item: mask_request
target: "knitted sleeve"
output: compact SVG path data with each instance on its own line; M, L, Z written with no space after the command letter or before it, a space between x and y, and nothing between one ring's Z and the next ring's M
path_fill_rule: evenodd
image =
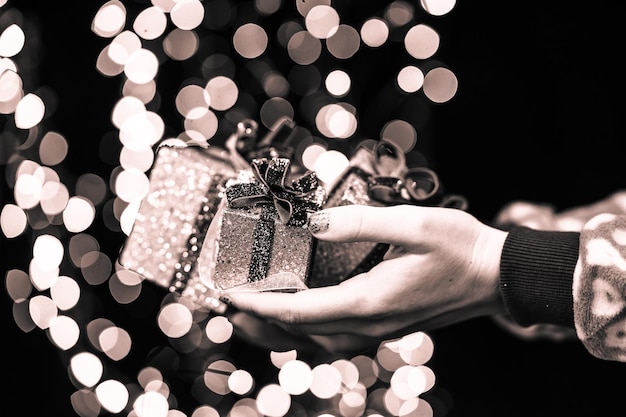
M512 319L524 326L539 323L547 323L575 327L577 336L592 355L602 359L626 362L626 215L600 214L589 220L580 232L541 231L523 227L514 227L509 233L502 252L500 272L500 287L505 306Z

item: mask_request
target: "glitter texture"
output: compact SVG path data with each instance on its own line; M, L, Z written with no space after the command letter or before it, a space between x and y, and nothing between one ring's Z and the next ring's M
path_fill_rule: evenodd
M310 173L291 183L287 180L290 166L287 158L254 159L252 165L255 176L251 182L231 184L226 190L226 195L219 213L207 234L213 243L202 250L199 261L201 274L207 284L225 290L280 291L294 291L306 289L316 241L306 227L309 215L320 209L325 195L314 174Z
M180 292L199 304L213 306L214 301L211 293L200 280L196 266L198 256L204 242L207 229L214 217L222 197L226 181L236 176L237 172L229 161L228 152L216 147L205 149L194 146L160 146L150 176L149 192L142 202L132 229L119 256L120 265L139 274L148 280L173 292Z

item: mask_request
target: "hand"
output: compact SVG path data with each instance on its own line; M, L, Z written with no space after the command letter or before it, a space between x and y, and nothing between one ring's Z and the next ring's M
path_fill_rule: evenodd
M313 215L310 228L318 239L340 242L372 241L391 244L384 260L369 271L351 278L335 286L309 289L294 293L273 293L229 292L225 295L230 303L241 311L266 318L295 333L315 336L342 335L355 335L362 340L379 341L385 338L401 336L411 331L435 329L477 316L505 313L499 290L499 263L502 247L507 233L484 224L466 212L457 209L413 206L406 205L386 207L352 205L326 209Z

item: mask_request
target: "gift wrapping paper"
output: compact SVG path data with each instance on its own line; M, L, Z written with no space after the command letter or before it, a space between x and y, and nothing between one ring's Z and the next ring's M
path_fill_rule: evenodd
M214 217L223 195L226 182L239 174L231 162L229 152L217 147L204 148L197 146L173 146L163 145L158 148L153 166L150 172L149 191L141 203L133 227L122 248L118 261L121 266L137 273L145 279L171 291L181 293L201 305L213 306L214 301L210 290L201 282L197 268L197 257L203 245L207 229Z

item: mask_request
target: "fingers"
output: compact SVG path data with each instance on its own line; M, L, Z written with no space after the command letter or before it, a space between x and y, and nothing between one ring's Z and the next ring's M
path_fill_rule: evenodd
M434 208L418 207L405 205L386 207L376 207L361 205L349 205L325 209L311 215L309 222L309 229L313 235L320 239L339 242L352 242L363 241L403 245L409 243L411 236L415 235L423 215ZM446 210L439 208L435 210Z
M289 324L322 323L335 320L339 317L357 314L358 309L359 297L356 295L359 289L350 290L345 282L337 286L329 287L314 288L294 293L264 292L262 293L229 291L222 298L240 310L259 315L272 320Z

